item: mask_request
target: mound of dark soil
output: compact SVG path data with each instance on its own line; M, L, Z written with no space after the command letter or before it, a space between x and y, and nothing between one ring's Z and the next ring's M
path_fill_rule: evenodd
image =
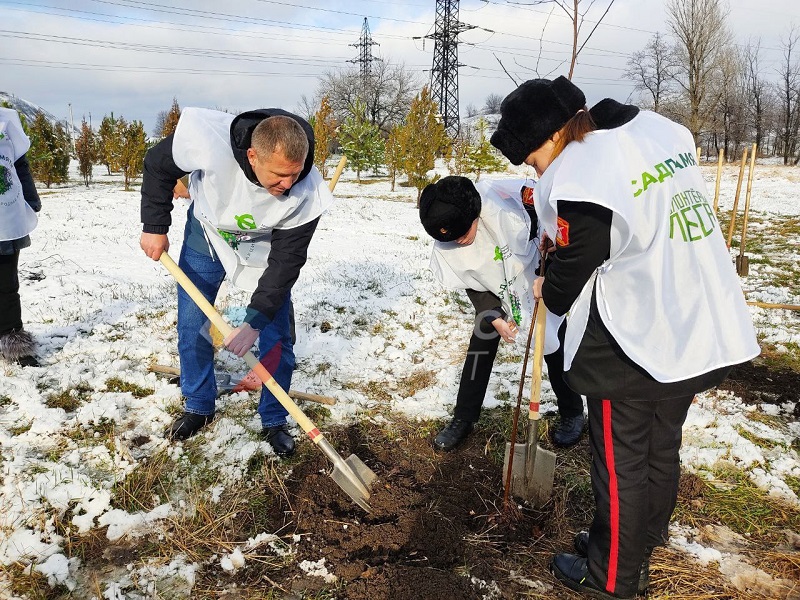
M719 387L731 391L748 403L755 404L763 403L777 405L782 405L786 403L795 403L794 416L800 417L800 373L789 369L771 369L765 365L759 365L751 361L734 367L728 377Z
M343 582L341 597L356 600L438 600L444 598L482 599L488 593L475 578L487 582L508 579L507 553L517 544L534 544L534 534L548 527L548 511L520 510L513 502L507 514L503 513L501 467L484 449L487 438L475 434L455 454L435 455L428 440L411 435L390 439L360 424L335 434L333 442L343 457L353 451L381 477L373 486L369 514L358 509L326 473L326 460L319 452L294 468L289 486L296 530L304 534L296 561L325 559L325 567ZM319 589L322 579L295 571L291 586L294 591ZM549 579L546 569L540 567L520 575Z

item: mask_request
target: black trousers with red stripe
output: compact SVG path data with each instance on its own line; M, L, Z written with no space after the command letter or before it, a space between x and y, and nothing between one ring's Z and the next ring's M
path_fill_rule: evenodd
M680 471L679 453L682 437L681 430L694 396L668 399L624 401L588 398L589 434L592 456L591 479L596 505L594 518L590 529L588 557L589 570L594 579L610 593L624 597L632 597L636 594L640 568L646 552L667 541L667 528L676 503Z

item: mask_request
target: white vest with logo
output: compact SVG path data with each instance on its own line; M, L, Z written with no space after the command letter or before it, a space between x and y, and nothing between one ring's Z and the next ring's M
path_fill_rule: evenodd
M173 159L180 169L191 172L189 192L194 204L194 214L203 227L209 242L219 257L231 282L239 288L252 292L257 288L258 280L267 268L273 230L298 227L313 221L329 208L334 198L315 166L305 178L291 187L288 193L277 197L248 179L232 153L230 139L230 124L236 116L218 111L196 108L184 108L173 138Z
M30 140L23 130L18 114L16 110L0 107L0 241L16 240L24 237L34 230L38 221L36 213L28 204L24 198L20 181L15 168L14 163L26 153L30 147Z
M521 202L521 190L524 185L532 186L531 180L518 179L482 180L475 185L481 197L481 210L474 242L467 247L453 242L435 241L429 269L444 287L451 289L467 289L490 292L499 298L504 312L518 324L521 330L528 328L535 301L532 292L532 285L540 259L537 239L529 240L531 221ZM558 349L557 330L564 318L547 313L545 354L550 354Z
M557 205L559 201L589 202L606 207L613 212L610 237L610 257L594 273L571 308L565 340L565 371L569 369L584 334L594 291L601 320L627 356L661 383L682 381L720 368L749 360L760 353L747 305L696 162L694 141L687 129L657 114L643 111L629 122L617 128L590 133L583 142L569 144L544 173L537 186L540 201L535 205L544 228L554 240L558 234ZM568 242L569 233L562 222L561 242Z

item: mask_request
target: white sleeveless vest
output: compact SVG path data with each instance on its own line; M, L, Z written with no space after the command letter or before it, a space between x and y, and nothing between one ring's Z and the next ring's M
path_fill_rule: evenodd
M219 257L231 282L240 288L253 293L257 287L258 281L267 266L271 243L272 230L294 228L311 222L328 209L334 198L315 166L304 179L293 185L287 194L277 197L248 180L232 153L230 142L230 124L236 116L222 112L197 108L186 108L182 112L173 140L173 159L180 169L191 172L189 192L194 204L194 215L202 224L208 240Z
M18 114L16 110L0 107L0 241L16 240L24 237L34 230L38 221L37 215L24 199L21 183L14 167L14 163L26 153L30 147L30 141L23 129Z
M521 179L482 180L475 185L480 194L482 206L474 242L468 246L459 245L454 242L435 242L430 264L430 268L437 280L447 289L468 289L491 292L500 299L504 312L518 324L521 331L528 328L534 305L532 285L540 259L537 239L529 240L531 222L521 202L521 190L524 185L532 186L532 181ZM547 313L545 353L550 354L558 349L557 330L564 318Z
M595 271L570 310L565 342L565 371L569 369L585 331L593 290L603 323L628 357L661 383L682 381L719 368L747 361L760 353L747 306L696 161L694 139L686 129L654 113L644 111L621 127L593 132L580 143L571 143L543 174L536 189L541 200L535 205L542 224L554 240L559 232L557 201L591 202L612 209L610 258ZM562 241L569 241L562 222Z

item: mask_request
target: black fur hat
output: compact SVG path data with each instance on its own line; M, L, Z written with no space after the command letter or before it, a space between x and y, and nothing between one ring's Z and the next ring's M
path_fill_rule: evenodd
M553 80L535 79L524 82L504 99L501 105L501 117L497 129L491 137L491 144L501 151L513 165L521 165L532 151L537 149L581 109L585 107L586 101L584 93L568 79L561 76Z
M421 222L427 233L436 240L444 242L456 240L466 234L475 220L479 217L481 209L481 198L472 181L465 177L457 176L447 176L434 183L427 186L422 190L419 209Z

